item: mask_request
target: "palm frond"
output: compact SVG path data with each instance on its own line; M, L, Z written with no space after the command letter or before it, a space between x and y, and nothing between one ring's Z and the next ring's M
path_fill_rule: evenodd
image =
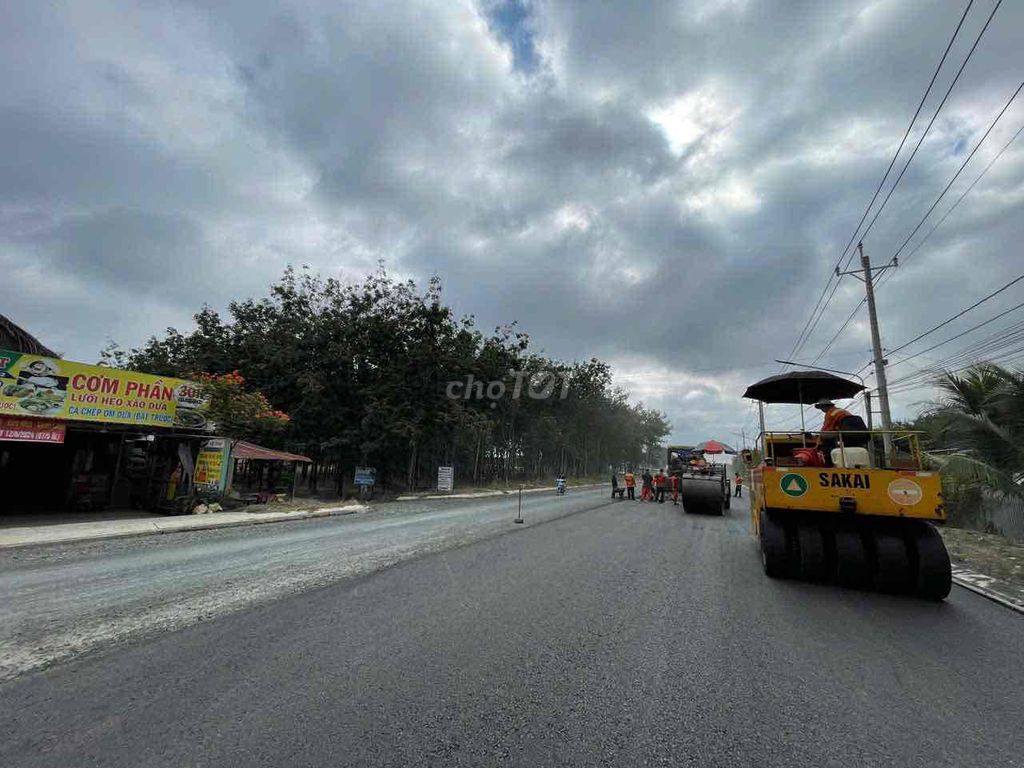
M944 478L957 484L970 485L983 485L1001 494L1018 498L1024 498L1024 490L1013 474L1000 470L981 460L963 453L958 453L943 455L928 453L927 458L938 467Z

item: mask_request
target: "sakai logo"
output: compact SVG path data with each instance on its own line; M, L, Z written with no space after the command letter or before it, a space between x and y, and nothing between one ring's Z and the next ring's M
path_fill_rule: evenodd
M780 478L780 487L783 492L789 496L794 497L798 497L802 496L807 492L808 486L806 479L799 474L787 473Z
M819 474L819 485L825 488L864 489L870 489L870 475L857 473L857 474L834 472L823 472Z

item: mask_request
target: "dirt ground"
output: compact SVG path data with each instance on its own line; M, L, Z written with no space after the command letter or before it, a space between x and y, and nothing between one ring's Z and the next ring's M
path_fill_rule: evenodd
M948 549L954 568L961 567L989 576L995 580L989 588L1001 593L1008 594L1019 600L1024 598L1024 543L1015 542L998 535L956 528L942 527L940 531Z

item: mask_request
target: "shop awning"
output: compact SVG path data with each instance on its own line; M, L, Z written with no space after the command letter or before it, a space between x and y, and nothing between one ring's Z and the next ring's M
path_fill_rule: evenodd
M237 441L232 451L232 458L237 459L272 461L303 462L312 463L311 459L302 455L270 449L244 441Z

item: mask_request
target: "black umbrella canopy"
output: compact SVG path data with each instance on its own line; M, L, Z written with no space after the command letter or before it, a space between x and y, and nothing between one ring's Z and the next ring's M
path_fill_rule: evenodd
M797 370L766 378L749 386L745 392L743 397L769 403L812 404L821 398L838 399L850 398L865 389L864 385L821 371Z

